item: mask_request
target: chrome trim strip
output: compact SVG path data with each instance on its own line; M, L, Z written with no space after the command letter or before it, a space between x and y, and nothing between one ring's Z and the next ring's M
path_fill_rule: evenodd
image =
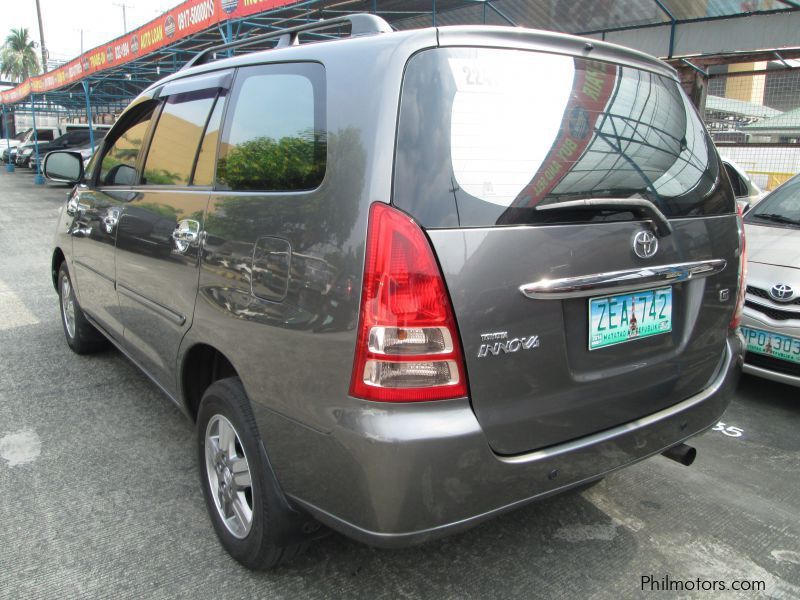
M117 291L131 299L138 302L163 317L169 320L179 326L181 326L187 321L185 317L143 296L121 284L117 283Z
M519 289L522 294L531 299L547 299L554 300L583 297L646 289L666 284L711 276L722 272L728 263L723 259L712 259L710 260L678 263L580 276L555 279L543 279L520 286Z
M745 362L742 369L744 373L760 377L781 383L798 387L800 387L800 377L791 375L752 365Z
M747 293L745 299L752 304L765 309L796 314L798 319L800 319L800 306L789 304L779 304L774 302L771 304L767 304L763 302L763 298ZM775 321L783 322L783 320L772 319Z

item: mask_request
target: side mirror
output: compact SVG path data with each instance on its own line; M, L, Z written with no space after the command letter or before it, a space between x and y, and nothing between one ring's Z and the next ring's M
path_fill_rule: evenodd
M83 160L79 152L63 151L55 151L47 154L44 160L43 170L46 177L53 181L72 184L76 184L83 180L84 172Z

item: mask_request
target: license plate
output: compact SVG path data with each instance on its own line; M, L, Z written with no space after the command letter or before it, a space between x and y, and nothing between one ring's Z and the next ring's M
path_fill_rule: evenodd
M672 328L672 287L589 299L589 351L634 340L670 332Z
M800 363L800 339L794 338L789 336L761 330L742 327L742 332L745 338L747 347L747 351L765 355L795 363Z

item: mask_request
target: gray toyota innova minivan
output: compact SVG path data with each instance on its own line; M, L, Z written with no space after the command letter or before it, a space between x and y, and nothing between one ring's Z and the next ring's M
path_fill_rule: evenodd
M80 355L113 343L196 423L200 481L214 529L230 554L249 568L267 568L289 559L329 528L375 546L398 547L455 532L537 499L586 485L626 465L663 452L688 463L693 451L681 443L715 424L729 402L743 354L738 328L742 302L743 237L732 189L711 140L669 66L646 55L597 41L518 28L452 27L396 32L378 17L358 14L246 39L247 44L275 42L275 48L246 52L241 42L199 55L190 65L147 89L126 109L85 171L77 154L49 153L45 169L50 178L75 184L58 222L51 268L68 345ZM329 27L350 28L349 37L302 44L300 37Z

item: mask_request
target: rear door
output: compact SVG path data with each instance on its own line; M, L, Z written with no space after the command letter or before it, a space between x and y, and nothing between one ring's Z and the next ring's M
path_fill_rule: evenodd
M513 455L571 440L630 421L679 402L707 387L719 368L737 290L738 240L734 199L721 173L719 158L696 113L670 73L561 54L493 48L440 48L420 53L410 60L405 74L399 121L393 203L413 216L425 228L440 261L454 306L465 354L472 405L494 451Z
M198 282L200 254L207 205L210 194L219 128L232 71L173 81L162 90L159 113L133 196L122 208L117 226L116 261L117 290L126 346L138 361L170 391L174 391L176 356L181 339L192 323Z

